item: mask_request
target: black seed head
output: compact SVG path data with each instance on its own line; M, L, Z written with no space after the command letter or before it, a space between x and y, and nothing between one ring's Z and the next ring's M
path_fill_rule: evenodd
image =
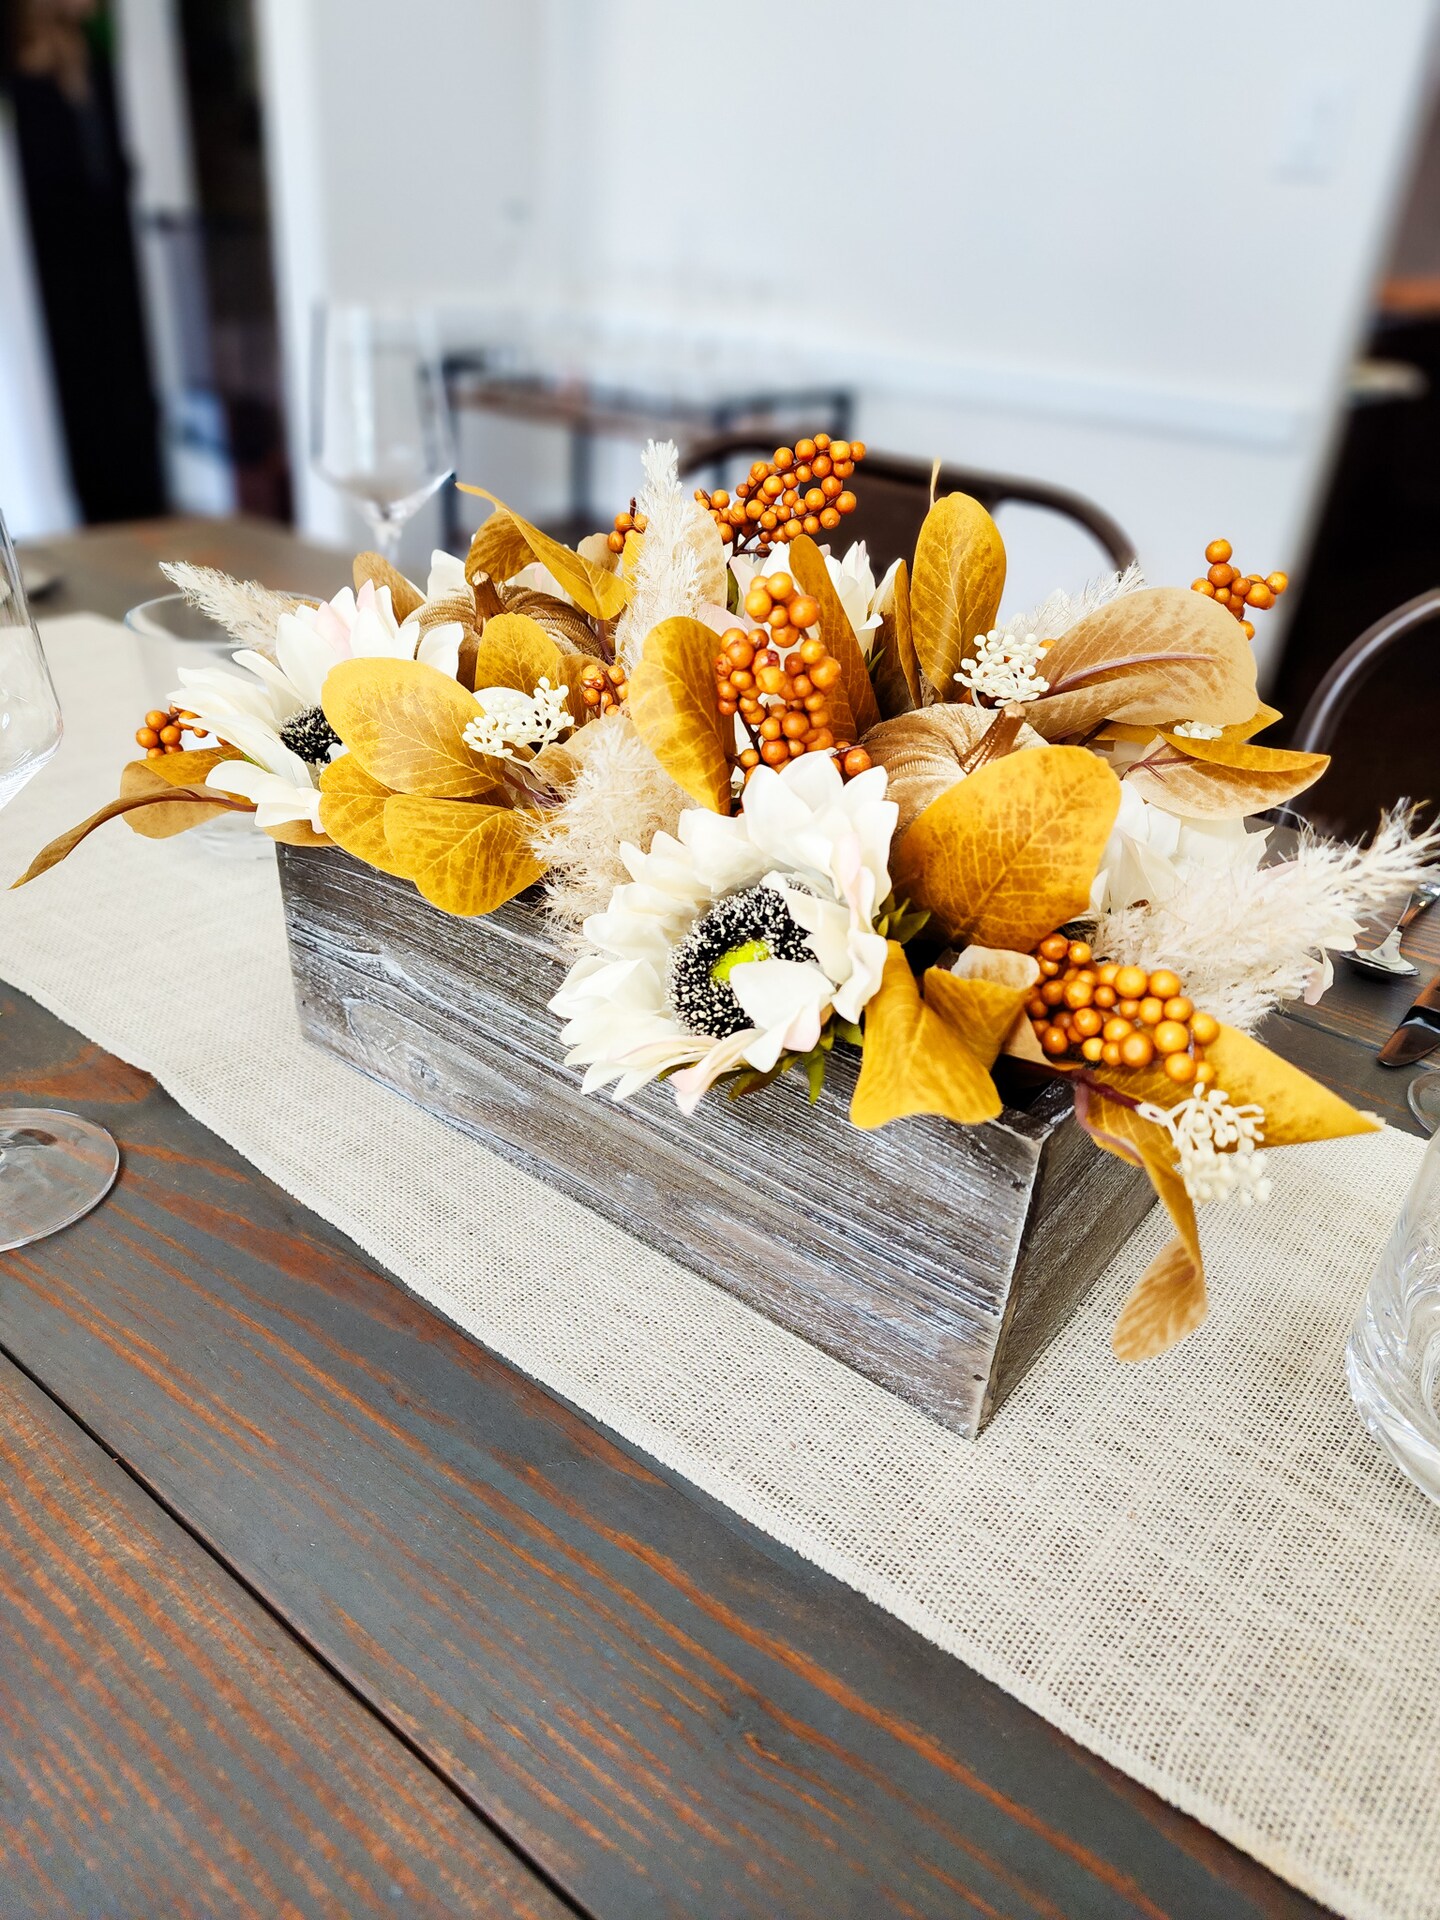
M283 744L309 765L322 765L328 763L332 750L341 744L339 737L326 718L321 707L316 706L296 714L282 725L279 736Z
M790 915L783 896L773 887L759 885L720 901L693 926L671 955L667 987L670 1004L689 1032L723 1039L751 1025L727 979L717 977L717 969L729 954L753 944L764 950L752 956L802 961L814 958L806 935Z

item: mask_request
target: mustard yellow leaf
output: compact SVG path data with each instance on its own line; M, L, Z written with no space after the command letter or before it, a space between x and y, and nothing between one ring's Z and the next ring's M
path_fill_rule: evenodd
M899 841L890 866L896 894L927 910L950 939L1023 951L1087 908L1091 886L1119 807L1120 787L1115 775L1096 756L1078 747L1050 747L1015 753L989 763L944 791L919 814Z
M522 613L505 612L486 621L476 655L476 690L500 685L531 695L542 676L554 687L564 680L559 667L563 652L538 621Z
M1112 1349L1120 1361L1135 1362L1150 1358L1175 1345L1204 1321L1208 1304L1195 1208L1174 1165L1174 1145L1161 1127L1140 1117L1134 1108L1089 1089L1089 1098L1076 1109L1082 1124L1102 1148L1144 1169L1178 1233L1144 1273L1121 1311L1112 1334Z
M810 536L802 535L786 546L786 564L802 590L816 599L820 607L820 634L832 656L841 664L843 686L849 710L849 723L837 710L835 732L837 738L848 738L853 745L881 718L864 655L829 574L824 555Z
M902 561L895 571L891 606L884 616L871 654L875 664L873 682L877 703L883 719L905 715L922 705L921 677L911 629L908 570Z
M1153 588L1122 595L1099 608L1049 645L1038 668L1050 690L1027 707L1027 721L1052 741L1085 733L1107 721L1160 727L1191 719L1226 727L1251 719L1257 706L1254 656L1239 622L1210 599L1187 588Z
M962 696L953 674L973 652L975 639L994 627L1004 586L1006 562L1001 533L986 508L969 496L957 493L939 498L928 513L919 533L910 583L909 606L914 650L931 686L943 701Z
M266 835L281 844L303 847L322 847L332 844L328 835L315 832L306 820L296 820L261 829Z
M389 849L384 826L385 805L393 791L365 771L353 753L346 753L328 764L320 774L320 819L327 835L337 845L361 861L387 873L404 874Z
M475 699L458 682L427 664L411 660L375 657L341 661L328 672L323 689L324 712L332 727L366 772L393 792L452 798L476 798L495 788L503 774L497 764L467 747L463 737L465 725L477 715Z
M462 801L397 794L385 803L385 832L395 870L412 880L425 898L447 913L468 918L488 913L523 891L545 872L531 845L536 816L520 810Z
M479 570L498 583L509 579L533 559L543 564L578 607L598 620L616 619L630 598L630 583L621 575L596 565L526 522L485 489L461 484L460 490L487 499L497 510L475 535L466 562L467 579Z
M1244 817L1285 803L1315 783L1329 767L1329 756L1256 746L1245 739L1229 737L1244 733L1244 724L1216 740L1202 740L1160 728L1157 745L1129 770L1126 777L1140 797L1181 815L1201 817Z
M729 813L731 793L730 724L717 713L714 659L719 645L716 634L702 623L689 617L675 617L658 624L645 639L641 660L629 677L626 706L638 733L674 781L697 803L721 813Z
M975 1001L948 994L933 1007L923 997L902 946L890 941L881 986L865 1010L862 1064L849 1115L854 1126L871 1129L912 1114L936 1114L969 1126L998 1116L1002 1103L990 1075L961 1031L952 1025L944 1009L962 1015L968 1026L986 1035L993 1021ZM955 981L956 989L983 987L989 983Z
M963 1041L980 1064L988 1069L999 1054L1007 1034L1027 999L1028 988L977 975L964 976L941 968L929 968L923 978L922 991L926 1006L943 1021L949 1030Z
M1381 1122L1357 1109L1250 1036L1222 1024L1219 1036L1206 1050L1206 1058L1215 1067L1215 1083L1225 1090L1234 1104L1257 1103L1265 1112L1263 1147L1272 1147L1381 1131Z
M368 582L373 583L377 590L386 586L390 587L392 607L396 620L402 623L424 605L424 595L384 557L374 551L365 551L355 556L352 567L354 584L357 591ZM473 619L473 604L467 617Z

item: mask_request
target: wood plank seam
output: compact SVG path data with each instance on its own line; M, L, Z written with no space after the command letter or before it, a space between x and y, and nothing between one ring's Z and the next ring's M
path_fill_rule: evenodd
M66 1404L22 1358L0 1341L0 1355L121 1470L135 1486L274 1622L280 1631L392 1737L517 1859L578 1920L598 1920L592 1909L580 1905L561 1883L486 1811L485 1807L460 1783L448 1776L427 1751L400 1723L382 1709L272 1604L265 1594L162 1493L76 1411Z

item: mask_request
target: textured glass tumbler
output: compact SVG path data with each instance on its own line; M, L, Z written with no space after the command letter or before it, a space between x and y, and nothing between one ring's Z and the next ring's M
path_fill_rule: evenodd
M1433 1500L1440 1504L1440 1133L1429 1142L1416 1179L1369 1286L1346 1350L1346 1369L1352 1396L1366 1426L1404 1473Z

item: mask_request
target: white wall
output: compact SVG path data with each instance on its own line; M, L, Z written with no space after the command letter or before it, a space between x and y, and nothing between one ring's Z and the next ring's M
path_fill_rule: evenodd
M522 306L542 328L579 311L607 329L607 357L690 380L838 377L859 390L861 432L875 444L1042 476L1088 491L1130 528L1155 579L1190 579L1205 541L1224 532L1246 566L1296 571L1423 97L1432 0L1391 0L1358 13L1351 0L1214 0L1204 11L1115 0L1066 7L1051 0L847 0L757 13L647 0L540 0L525 9L466 0L265 0L272 41L304 52L272 81L291 106L275 128L277 199L305 210L282 220L284 270L310 294L405 286L460 306ZM381 87L385 130L354 103Z
M14 537L20 540L73 526L77 516L46 343L11 122L0 104L0 508Z

